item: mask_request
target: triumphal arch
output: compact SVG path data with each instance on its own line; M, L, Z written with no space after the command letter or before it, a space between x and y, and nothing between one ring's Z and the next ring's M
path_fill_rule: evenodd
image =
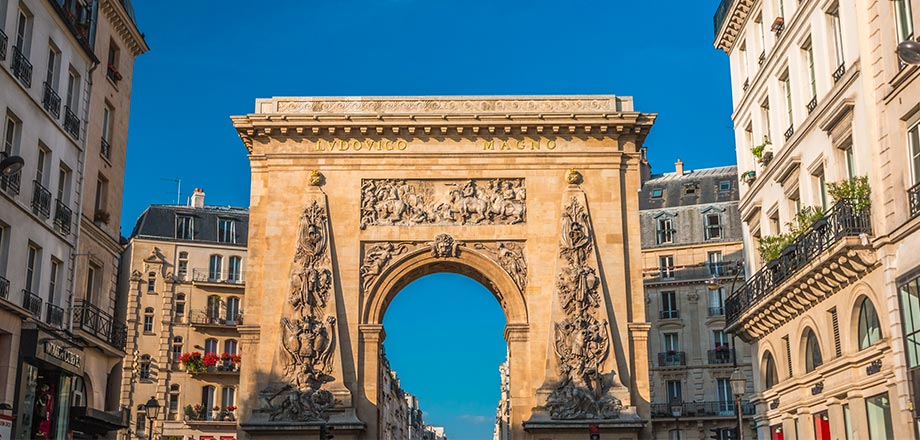
M241 350L247 358L241 375L240 434L243 438L317 438L320 425L335 426L336 439L383 439L378 417L381 348L385 335L383 320L388 304L403 287L419 277L436 272L454 272L475 278L493 293L508 321L504 334L509 350L512 435L516 439L586 439L589 425L598 425L606 438L631 439L644 435L649 417L647 333L640 264L638 200L642 146L656 115L636 112L631 97L605 96L271 98L257 100L255 113L231 118L251 158L252 177L246 298Z

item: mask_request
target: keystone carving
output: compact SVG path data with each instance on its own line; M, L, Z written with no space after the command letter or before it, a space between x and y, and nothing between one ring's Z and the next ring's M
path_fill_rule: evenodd
M593 248L593 233L586 208L574 197L564 210L560 254L563 266L556 280L557 296L566 317L555 324L553 347L557 358L562 379L547 399L546 407L552 419L603 419L618 418L623 405L612 393L616 384L614 373L602 374L602 366L610 351L609 324L605 321L601 322L594 316L601 303L601 297L598 291L600 280L595 269L588 260Z
M287 297L288 310L281 319L281 381L272 383L260 394L261 410L268 412L271 421L287 421L302 422L328 419L327 410L335 406L336 402L331 392L322 388L323 384L332 381L332 355L336 347L335 317L326 315L327 300L332 286L331 261L329 255L329 225L325 207L315 201L303 211L300 221L296 250L294 256L290 287Z
M459 257L460 246L465 245L461 242L456 241L448 234L438 234L433 242L426 243L431 249L432 255L437 258Z
M398 179L364 179L362 183L361 212L361 229L371 225L464 225L468 224L493 225L525 223L526 217L526 192L523 179L504 179L451 181L408 180Z

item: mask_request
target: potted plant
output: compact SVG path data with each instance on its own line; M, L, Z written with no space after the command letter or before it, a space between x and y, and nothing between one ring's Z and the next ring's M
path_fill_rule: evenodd
M751 185L756 179L756 172L752 170L742 173L740 177L743 182L749 185Z
M236 419L236 415L235 410L236 412L237 407L233 405L229 405L225 407L230 421L235 421Z
M212 352L207 352L204 356L202 360L203 366L210 370L214 368L217 364L219 359L217 354Z
M231 359L235 366L239 366L241 362L241 355L239 354L233 354L232 356L231 354Z
M202 356L200 352L186 352L180 356L179 360L184 366L188 372L192 373L196 373L205 371L206 369Z
M828 184L828 192L835 203L839 202L843 200L847 200L850 206L857 212L862 212L871 206L871 186L870 188L867 176L860 176L838 182Z
M766 136L763 143L759 145L752 148L752 153L757 160L759 164L765 167L769 164L773 157L772 145L769 140Z
M214 406L212 409L212 420L220 420L220 406Z
M94 222L98 224L108 224L110 220L110 215L107 211L103 210L97 210L94 214Z
M193 410L195 415L194 420L203 420L205 417L205 407L201 404L199 403L194 406Z
M780 16L777 16L771 27L771 31L774 32L778 33L783 31L784 29L784 17Z
M225 352L220 355L221 364L219 369L223 371L233 371L233 366L232 357L229 353Z
M185 405L184 410L185 420L195 420L197 412L195 410L192 405Z

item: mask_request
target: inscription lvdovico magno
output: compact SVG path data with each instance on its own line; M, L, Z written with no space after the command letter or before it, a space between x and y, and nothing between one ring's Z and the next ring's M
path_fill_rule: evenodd
M321 139L308 144L308 150L312 152L342 153L383 152L404 152L412 149L413 145L404 140L374 139L336 139L332 140ZM483 139L471 145L471 150L476 151L498 152L543 151L555 151L558 146L557 141L550 139L510 139L500 140L496 139L488 140ZM420 145L420 147L430 149L431 145Z

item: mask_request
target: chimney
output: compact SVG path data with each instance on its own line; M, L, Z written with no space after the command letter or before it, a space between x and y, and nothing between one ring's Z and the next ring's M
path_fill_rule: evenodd
M639 166L640 170L640 185L644 185L651 177L651 167L647 159L647 150L644 146L640 151L640 162Z
M684 174L684 165L682 161L678 158L675 164L675 174L678 176L683 176Z
M204 202L205 194L202 188L195 188L193 195L191 197L190 206L194 208L204 208Z

